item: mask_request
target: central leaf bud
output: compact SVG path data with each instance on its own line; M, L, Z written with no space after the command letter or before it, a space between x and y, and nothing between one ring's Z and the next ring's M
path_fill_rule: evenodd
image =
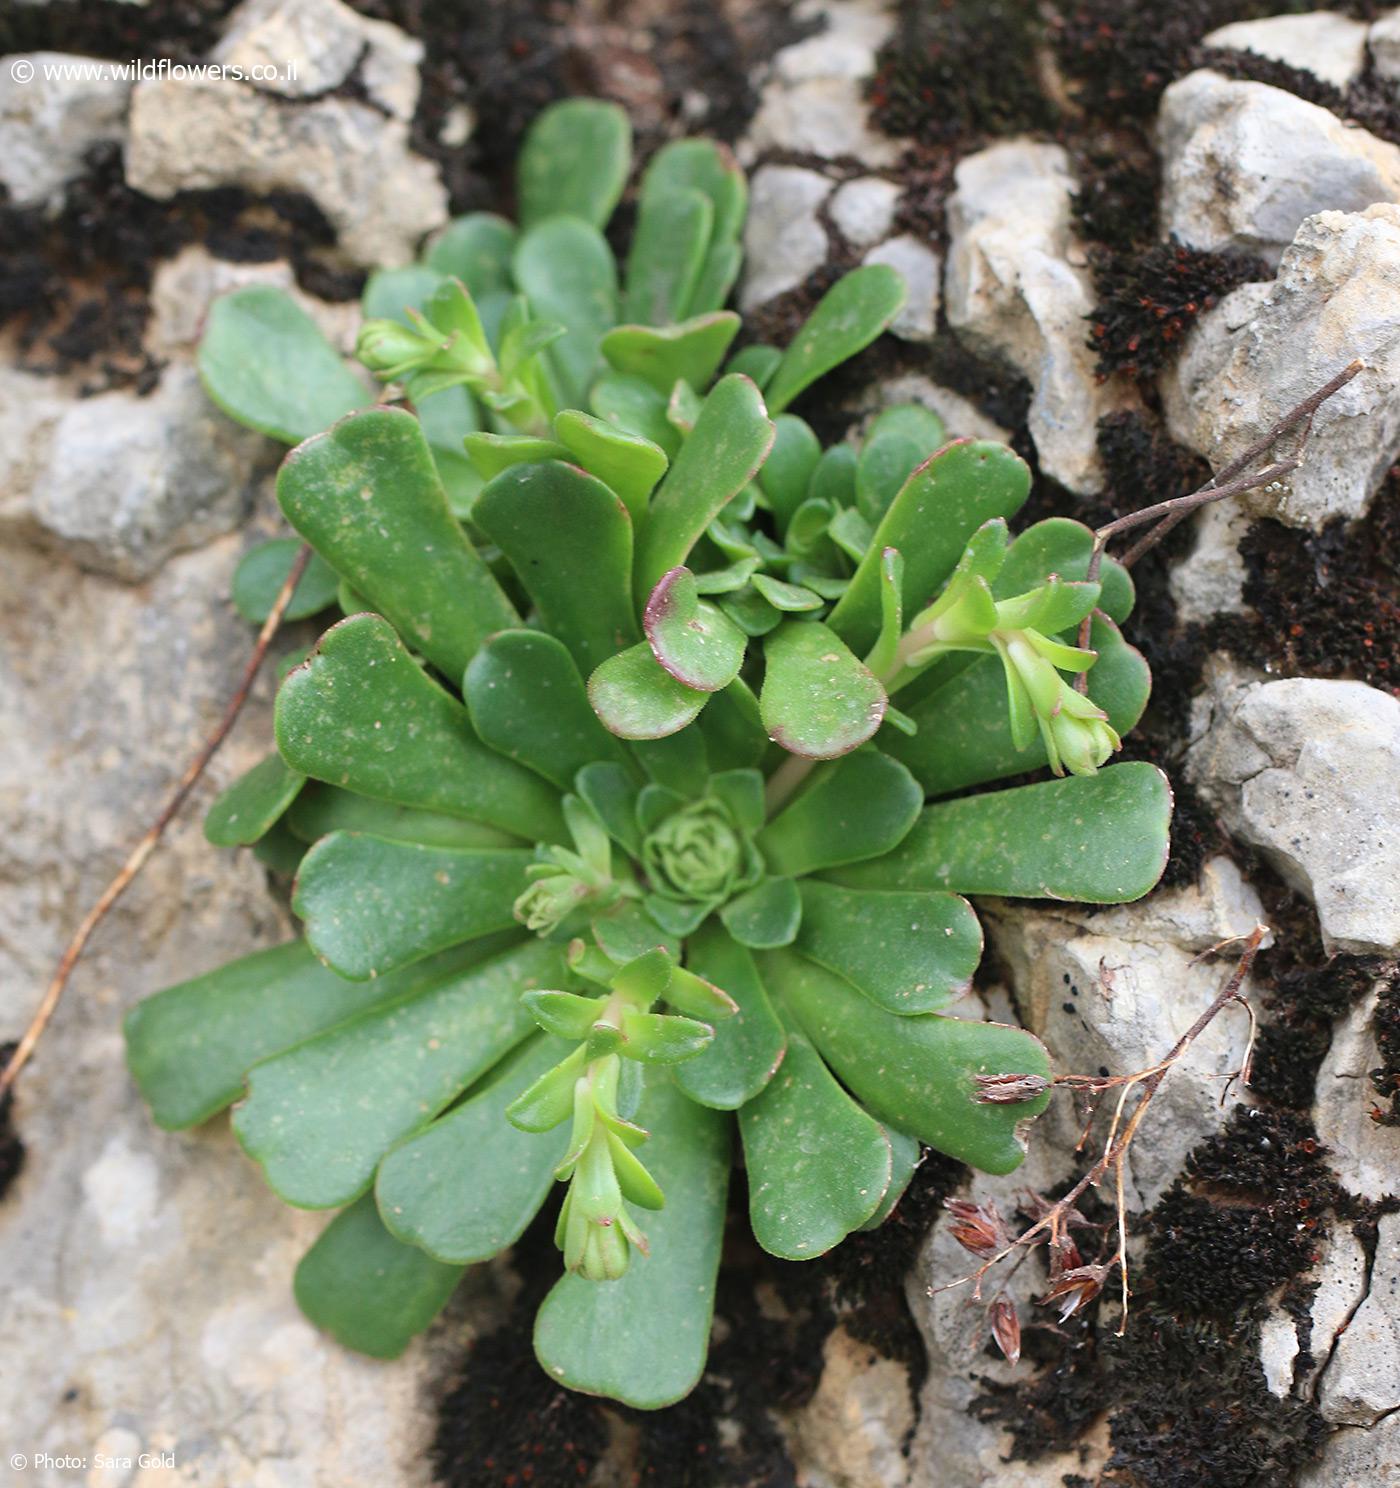
M679 809L649 833L643 843L643 862L655 893L688 901L708 901L726 897L746 875L748 856L744 839L724 804L710 797Z

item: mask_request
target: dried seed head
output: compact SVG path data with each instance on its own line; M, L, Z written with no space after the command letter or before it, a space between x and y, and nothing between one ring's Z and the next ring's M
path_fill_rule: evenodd
M989 1310L990 1331L993 1339L1007 1360L1014 1365L1019 1361L1021 1350L1021 1328L1018 1314L1014 1305L1004 1297L999 1297L992 1304Z
M1050 1088L1050 1081L1043 1076L1025 1073L1002 1073L993 1075L976 1075L974 1079L978 1088L973 1097L974 1102L980 1104L1004 1104L1025 1102L1035 1099Z
M1111 1269L1108 1265L1091 1264L1062 1270L1044 1297L1040 1299L1042 1306L1057 1302L1060 1306L1060 1321L1064 1322L1098 1296Z
M953 1219L952 1235L965 1249L983 1258L994 1256L1009 1246L1010 1236L994 1202L990 1200L981 1205L965 1200L946 1200L945 1205Z

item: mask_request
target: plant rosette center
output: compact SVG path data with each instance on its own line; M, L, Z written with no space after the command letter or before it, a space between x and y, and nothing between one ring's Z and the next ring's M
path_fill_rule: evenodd
M641 862L652 893L666 900L713 909L757 882L763 873L763 863L756 849L723 801L710 797L678 808L645 835Z

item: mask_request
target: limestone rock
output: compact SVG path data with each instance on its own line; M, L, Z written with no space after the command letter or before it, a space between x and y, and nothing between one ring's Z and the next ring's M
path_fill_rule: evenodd
M1320 1140L1331 1150L1330 1160L1344 1189L1372 1202L1400 1194L1400 1127L1378 1125L1368 1115L1376 1097L1368 1077L1382 1062L1373 1032L1378 995L1374 991L1342 1018L1318 1075L1314 1118Z
M1102 1068L1125 1075L1151 1066L1166 1053L1216 995L1228 969L1227 958L1197 960L1198 953L1229 937L1247 934L1263 921L1260 899L1227 858L1208 862L1196 886L1159 891L1148 899L1094 913L1071 905L1046 910L1005 901L983 901L983 917L989 940L1011 973L1023 1022L1048 1045L1056 1069L1092 1074ZM1149 1208L1174 1180L1190 1150L1218 1130L1228 1114L1219 1099L1224 1078L1241 1066L1248 1030L1242 1017L1217 1017L1163 1082L1127 1158L1125 1199L1131 1209ZM1070 1152L1078 1136L1079 1118L1068 1102L1054 1104L1037 1123L1037 1145L1057 1144Z
M901 1488L909 1473L902 1446L915 1421L907 1368L858 1342L838 1326L825 1340L823 1373L815 1395L796 1418L792 1434L804 1484L812 1488Z
M750 206L745 231L745 269L740 295L740 307L746 311L796 287L826 261L828 238L816 215L831 190L831 183L819 173L799 167L771 165L760 168L750 182Z
M120 1028L123 1012L144 994L290 936L292 927L250 854L213 850L203 840L199 819L216 791L264 754L270 731L273 668L266 668L239 727L163 844L97 936L17 1092L16 1124L28 1147L25 1167L0 1206L0 1258L8 1283L0 1324L0 1420L27 1453L89 1452L101 1440L175 1455L175 1468L121 1477L123 1485L332 1488L363 1481L426 1488L432 1413L424 1393L437 1349L463 1328L472 1285L486 1298L488 1272L477 1272L452 1322L390 1367L349 1353L300 1318L291 1295L292 1269L325 1217L287 1210L242 1157L223 1117L185 1134L157 1130L125 1069ZM0 1040L18 1035L77 920L128 851L224 704L252 640L224 597L245 539L231 536L171 562L146 590L132 590L28 548L0 549L0 588L25 600L0 614L0 701L8 733L0 773ZM278 644L289 649L314 634L305 626ZM264 533L275 525L269 502L258 518Z
M1392 82L1400 79L1400 7L1378 18L1372 25L1368 34L1368 45L1375 72L1381 77Z
M247 516L257 484L274 468L278 452L271 442L230 422L210 404L191 365L181 362L168 367L155 391L144 398L123 389L88 398L56 399L41 386L31 408L25 386L40 380L12 372L5 380L27 408L22 444L6 453L10 479L0 517L0 529L61 550L86 568L132 582L148 578L171 553L197 545L238 526Z
M901 273L906 285L906 300L890 326L891 333L900 339L916 342L930 342L935 335L940 298L941 261L937 253L914 236L906 234L888 240L869 252L863 261L868 264L884 264Z
M1400 944L1400 802L1394 787L1400 767L1400 700L1359 682L1309 679L1243 683L1226 667L1215 669L1212 688L1195 705L1186 771L1237 838L1260 849L1281 874L1316 905L1322 936L1329 951L1394 953Z
M13 206L21 208L58 204L64 185L81 173L85 154L96 145L122 138L131 82L113 77L54 76L55 69L87 69L101 66L92 58L44 52L6 57L0 72L0 183L8 189ZM30 68L27 80L17 76Z
M1161 226L1195 249L1249 251L1275 264L1305 219L1323 210L1355 211L1400 197L1400 148L1343 122L1328 110L1263 83L1231 80L1204 68L1176 81L1164 91L1158 125L1158 142L1163 164Z
M837 189L831 200L830 213L834 224L851 243L858 247L875 244L885 237L890 230L901 189L897 183L879 177L867 176L846 182Z
M859 403L859 411L871 418L882 409L902 403L917 403L938 413L944 422L949 438L966 437L1009 443L1013 433L987 417L968 399L951 389L938 385L922 374L907 373L870 385Z
M1096 492L1104 481L1096 448L1097 421L1122 399L1116 389L1097 384L1084 321L1096 300L1090 279L1070 230L1070 203L1075 186L1066 153L1059 145L1010 140L962 159L955 173L956 188L947 205L950 236L945 289L946 314L952 327L976 352L1010 366L1029 380L1033 389L1028 421L1043 470L1076 492Z
M788 151L831 159L849 157L874 167L892 164L900 152L896 142L870 128L862 84L875 70L875 53L892 31L893 16L876 0L805 0L794 9L795 20L825 20L822 31L778 52L773 60L771 78L763 89L757 111L737 152L742 163L749 166L766 151Z
M1317 531L1338 515L1353 519L1365 512L1384 474L1400 454L1400 206L1382 203L1356 215L1328 211L1306 220L1283 258L1276 283L1266 291L1248 285L1221 302L1189 337L1183 355L1160 381L1171 437L1202 454L1217 470L1259 439L1278 418L1358 357L1365 370L1318 409L1304 466L1272 487L1240 498L1251 512Z
M1400 1488L1400 1414L1392 1414L1368 1429L1342 1426L1329 1440L1322 1457L1316 1464L1303 1470L1297 1480L1298 1488Z
M1310 73L1343 92L1364 70L1366 59L1367 25L1333 11L1320 10L1296 15L1284 15L1227 24L1203 37L1203 46L1250 52Z
M211 52L211 60L251 72L254 67L263 69L256 86L289 98L311 98L331 91L347 81L358 64L367 95L396 118L411 121L418 100L423 44L389 23L364 18L339 0L245 0L229 14L222 39Z
M1319 1403L1325 1418L1337 1424L1370 1427L1386 1414L1400 1410L1400 1213L1381 1216L1368 1291L1340 1338L1322 1378Z
M162 200L182 191L237 185L253 192L296 191L311 197L336 229L341 250L353 262L367 266L394 266L410 261L420 239L447 219L447 197L436 166L409 151L407 120L387 117L367 104L335 97L301 105L256 91L244 83L209 78L193 81L165 79L139 83L133 94L125 167L129 185Z
M330 341L347 357L351 356L362 317L358 301L329 303L306 294L297 287L291 265L284 260L264 262L233 262L213 257L201 244L190 244L155 268L150 289L150 314L143 344L154 359L161 361L194 356L211 304L222 295L254 284L286 290L311 317Z

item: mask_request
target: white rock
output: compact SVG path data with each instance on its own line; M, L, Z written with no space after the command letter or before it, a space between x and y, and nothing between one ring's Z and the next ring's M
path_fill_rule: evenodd
M1354 518L1365 512L1382 478L1400 453L1400 206L1382 203L1359 214L1324 212L1307 220L1283 258L1276 283L1265 291L1250 285L1223 300L1188 338L1183 355L1159 382L1171 436L1206 457L1217 471L1259 439L1282 415L1358 357L1365 370L1318 409L1304 466L1271 488L1250 493L1240 500L1252 512L1318 531L1336 516Z
M1158 142L1163 164L1161 227L1196 249L1248 251L1275 264L1305 218L1325 210L1360 211L1371 204L1400 198L1400 147L1345 124L1328 110L1266 84L1230 80L1211 70L1197 70L1169 86L1163 96L1158 125Z
M447 219L447 196L435 165L413 154L408 147L408 123L359 102L333 98L300 105L257 92L245 84L221 79L163 79L139 84L133 94L125 166L129 185L161 200L182 191L237 185L254 192L303 191L315 201L338 232L340 248L353 262L368 266L392 266L410 261L421 238Z
M828 238L816 215L832 189L829 180L813 171L797 167L769 165L758 169L750 184L750 205L745 231L745 269L740 295L740 307L747 310L795 287L826 261Z
M1094 913L1072 908L1037 909L1005 901L984 901L983 916L989 940L1010 971L1025 1024L1048 1044L1056 1069L1093 1074L1101 1068L1125 1075L1154 1065L1213 999L1228 972L1228 957L1197 960L1198 953L1226 938L1246 934L1263 920L1260 899L1227 858L1215 858L1205 866L1198 886L1159 891L1147 900ZM1219 1101L1224 1080L1243 1062L1248 1030L1243 1017L1228 1013L1215 1019L1171 1072L1145 1116L1127 1161L1126 1200L1132 1209L1151 1207L1177 1175L1189 1150L1218 1130L1228 1114ZM1037 1124L1037 1145L1049 1141L1071 1151L1078 1136L1079 1118L1067 1101L1052 1106Z
M962 159L955 173L956 190L948 201L949 245L945 291L948 321L975 352L1008 364L1028 379L1033 389L1028 422L1044 471L1075 491L1092 492L1102 487L1103 475L1096 448L1098 418L1122 402L1122 395L1109 384L1098 385L1084 324L1096 297L1070 230L1070 201L1075 185L1065 150L1057 145L1011 140Z
M867 423L882 409L902 403L916 403L939 414L943 420L949 438L968 437L1008 443L1012 437L1012 432L985 416L970 400L951 389L938 385L922 374L906 373L871 385L860 399L858 410L865 416L862 422Z
M1374 21L1368 34L1368 46L1375 71L1380 77L1393 82L1400 79L1400 9L1395 9Z
M1328 1441L1318 1462L1302 1470L1296 1481L1299 1488L1400 1488L1400 1413L1388 1417L1368 1429L1344 1426L1337 1429Z
M9 479L0 513L0 530L61 550L87 568L132 582L149 577L171 553L202 543L237 526L248 513L256 486L273 469L278 453L270 441L229 421L212 406L188 362L168 367L155 391L144 398L122 389L87 398L53 399L41 385L19 449L11 448L4 458ZM41 380L10 373L4 382L22 399L27 385Z
M1218 615L1242 613L1246 610L1243 594L1247 571L1238 545L1254 523L1248 511L1228 498L1203 508L1192 519L1195 541L1192 551L1171 569L1169 583L1180 623L1206 622Z
M88 1454L102 1444L175 1454L176 1466L117 1478L127 1488L237 1485L241 1488L342 1488L351 1482L427 1488L432 1414L427 1389L445 1342L472 1336L466 1306L473 1295L491 1307L487 1269L474 1271L452 1325L390 1366L352 1354L300 1319L290 1289L295 1264L326 1218L286 1209L239 1150L223 1117L179 1135L156 1129L125 1068L119 1024L126 1008L147 993L295 933L251 854L215 851L204 842L199 819L216 792L264 754L271 727L272 669L267 668L235 733L160 848L94 941L17 1091L16 1123L28 1146L26 1165L0 1207L0 1257L7 1297L0 1315L0 1415L13 1451ZM79 916L114 871L220 709L250 647L250 632L224 598L245 534L174 559L146 589L132 590L28 548L0 548L0 591L25 600L0 612L0 708L6 721L0 788L0 1039L18 1035ZM270 501L257 516L259 532L275 530ZM11 1481L58 1482L33 1469Z
M1377 1244L1367 1293L1339 1340L1332 1358L1322 1376L1319 1404L1324 1416L1333 1423L1370 1427L1383 1415L1400 1409L1400 1213L1384 1215L1379 1221Z
M1295 1360L1299 1352L1299 1343L1296 1325L1292 1318L1275 1312L1265 1319L1260 1332L1260 1359L1267 1387L1273 1395L1286 1398L1292 1389Z
M1318 1075L1314 1118L1319 1138L1331 1151L1331 1163L1342 1185L1352 1193L1373 1201L1400 1194L1400 1127L1378 1125L1368 1115L1377 1096L1367 1076L1382 1063L1373 1032L1378 996L1374 991L1342 1018Z
M1211 689L1195 702L1187 771L1236 837L1260 849L1285 878L1314 902L1327 951L1393 953L1400 945L1400 797L1394 787L1400 771L1400 700L1356 681L1296 679L1241 684L1228 666L1214 669Z
M254 263L236 262L215 258L201 244L189 244L171 259L162 262L154 271L150 291L150 313L144 338L145 349L159 362L195 353L211 304L223 294L252 285L264 285L287 291L345 356L351 355L362 318L358 301L330 304L304 293L296 286L292 266L284 260Z
M900 185L880 177L862 177L842 184L834 194L829 208L832 220L846 238L858 248L876 243L887 235L892 225L896 205L901 194Z
M1366 58L1367 25L1332 11L1322 10L1294 15L1284 15L1227 24L1203 37L1203 46L1251 52L1309 73L1343 92L1364 70Z
M49 52L7 56L0 70L0 183L8 189L13 206L24 208L57 203L64 186L81 173L86 153L94 146L122 138L131 82L115 77L53 76L54 69L97 69L103 65L92 58ZM26 66L32 70L27 80L19 80Z
M1351 1226L1340 1220L1334 1220L1318 1261L1311 1274L1317 1280L1317 1289L1310 1307L1309 1350L1315 1360L1301 1384L1311 1392L1317 1376L1330 1358L1335 1341L1348 1323L1366 1292L1369 1268L1366 1252Z
M914 236L906 234L888 240L870 251L863 260L867 264L884 264L897 270L906 282L906 300L890 326L890 332L904 341L929 342L935 335L940 298L941 260L938 254Z
M329 92L346 81L359 61L367 95L397 118L411 121L420 90L419 68L424 52L423 44L391 24L364 18L339 0L245 0L228 16L223 36L211 53L211 60L243 69L260 89L291 98L306 98ZM251 78L252 68L264 69L256 79Z
M815 1395L795 1418L793 1438L804 1484L812 1488L901 1488L909 1475L902 1444L915 1422L907 1368L855 1340L839 1326L828 1337L823 1348L823 1373Z
M875 71L875 53L893 29L893 16L876 0L805 0L794 12L796 20L826 19L823 31L775 54L771 78L762 91L758 108L737 153L742 163L750 166L764 151L789 151L831 159L850 157L875 167L892 164L899 155L898 143L870 128L862 81Z

